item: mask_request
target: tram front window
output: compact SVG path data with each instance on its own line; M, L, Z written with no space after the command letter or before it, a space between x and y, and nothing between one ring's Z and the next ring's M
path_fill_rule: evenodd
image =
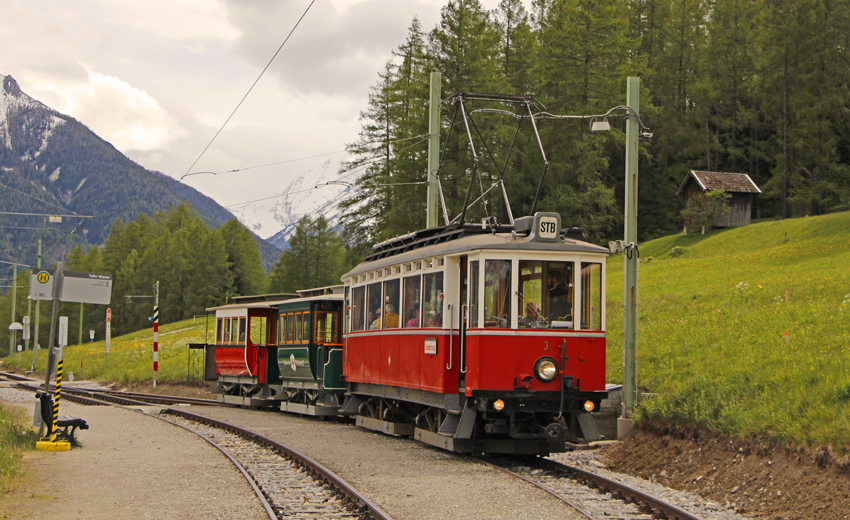
M519 272L520 276L518 296L519 310L519 328L573 328L573 286L574 266L573 262L521 261L519 263Z

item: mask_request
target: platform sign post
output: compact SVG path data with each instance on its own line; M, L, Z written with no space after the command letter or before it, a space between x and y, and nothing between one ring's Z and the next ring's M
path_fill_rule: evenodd
M11 310L11 318L10 323L16 323L16 303L17 273L17 264L13 264L13 274L11 287L12 291ZM10 334L9 355L12 356L14 349L14 340Z
M59 302L63 281L62 262L58 262L55 276L50 330L48 340L48 355L44 388L44 392L48 394L52 368L57 356L54 346L55 343ZM53 406L53 422L49 431L49 437L36 442L36 448L49 451L66 451L70 449L70 444L66 441L57 441L56 436L57 432L58 410L60 394L62 370L62 361L60 357L57 368L57 377L55 394Z
M60 348L67 346L68 342L68 316L63 316L59 318L59 327L58 344Z
M29 346L30 334L30 319L29 314L22 318L22 324L23 328L22 333L22 338L25 342L24 349L28 350Z
M33 359L31 367L31 371L34 371L36 366L38 351L40 349L39 338L40 300L36 300L35 307L35 324L33 340ZM42 241L39 237L38 241L37 270L41 271L42 245ZM31 275L30 288L30 292L32 292L33 286L32 276ZM30 295L30 300L34 300L33 299Z

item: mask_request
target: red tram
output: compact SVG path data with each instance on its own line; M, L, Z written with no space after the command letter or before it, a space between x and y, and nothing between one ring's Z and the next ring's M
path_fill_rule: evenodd
M359 426L398 435L410 435L424 442L457 452L542 454L564 451L566 442L599 439L591 414L605 397L605 261L609 250L586 242L580 230L562 230L558 213L540 213L515 220L514 225L464 224L420 231L376 245L375 253L342 277L345 285L343 374L349 389L341 412L355 415Z

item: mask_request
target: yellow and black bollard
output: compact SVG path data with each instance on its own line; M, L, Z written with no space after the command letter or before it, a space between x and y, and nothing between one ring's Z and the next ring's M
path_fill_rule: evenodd
M63 356L57 360L56 382L55 389L55 395L53 403L52 423L50 426L49 436L42 439L36 443L36 448L48 451L66 451L70 450L70 442L62 440L57 440L58 430L58 415L61 388L61 384L63 368Z

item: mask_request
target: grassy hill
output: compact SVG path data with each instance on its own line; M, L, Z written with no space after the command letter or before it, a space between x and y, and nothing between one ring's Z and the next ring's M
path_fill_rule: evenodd
M640 418L667 419L746 437L763 436L793 444L829 445L845 453L850 443L850 273L850 212L824 216L756 223L747 227L693 236L676 235L641 244L638 379L640 390L660 395L641 402ZM623 261L621 255L608 260L608 380L622 381L622 325Z

